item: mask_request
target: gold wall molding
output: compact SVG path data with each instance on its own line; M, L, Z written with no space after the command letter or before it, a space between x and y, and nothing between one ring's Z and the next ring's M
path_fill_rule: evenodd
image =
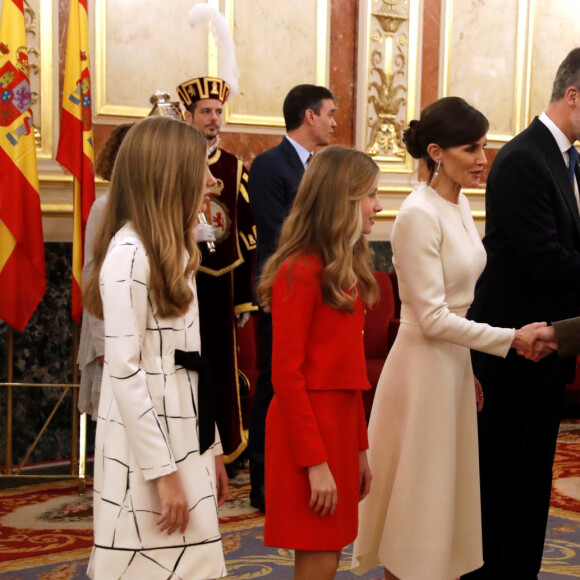
M120 117L143 118L147 115L150 109L150 106L134 107L110 103L108 100L107 89L108 84L107 63L107 0L96 0L94 4L95 40L95 47L93 59L91 59L94 64L94 73L96 91L93 115L97 117ZM173 90L173 88L156 87L162 90Z
M579 45L580 31L580 19L576 17L580 6L578 0L528 0L529 8L528 20L527 73L527 83L525 89L525 121L527 125L548 106L551 94L552 85L558 66L568 53Z
M408 174L414 171L414 161L407 152L402 141L402 132L412 119L416 118L418 110L418 69L420 10L423 3L419 0L361 0L359 19L359 86L357 124L358 129L357 144L374 158L383 173Z
M186 79L209 74L209 42L207 36L202 40L198 29L192 30L188 23L188 12L191 6L183 3L169 10L163 3L144 3L138 7L138 16L128 22L123 21L128 12L137 6L123 0L94 0L94 48L91 52L91 64L95 87L94 120L114 123L129 118L145 118L151 109L149 98L156 90L164 90L177 100L176 87ZM126 51L116 58L109 58L108 53L116 47ZM220 0L208 0L208 4L218 7ZM205 63L201 73L197 72L200 60ZM158 80L162 74L165 80ZM111 35L115 36L112 42Z
M330 0L295 0L291 3L272 4L271 0L206 0L209 4L220 10L230 25L237 51L241 95L230 98L225 108L225 128L244 131L254 128L270 128L278 132L285 125L281 112L283 99L291 87L302 82L327 85L329 77L328 57ZM205 32L202 25L193 32L186 23L189 6L180 3L178 12L165 10L163 28L156 25L162 5L145 3L140 9L140 21L126 26L121 25L116 7L124 7L124 0L94 0L95 46L92 57L96 89L94 114L97 119L133 117L142 118L149 113L148 98L157 88L176 95L176 87L186 79L205 75L218 76L218 53L212 35ZM139 71L139 82L134 81L134 94L129 94L122 82L115 82L126 66L126 59L116 60L110 56L114 45L143 59L134 63ZM147 62L150 46L165 44L174 19L173 45L154 57L154 62ZM159 81L160 69L175 71L170 74L163 72L164 81ZM151 15L151 26L148 25L147 13ZM192 36L199 45L192 46ZM140 96L146 87L149 92ZM139 46L147 47L139 52Z
M569 51L577 46L580 35L580 19L569 17L578 11L578 0L490 0L484 3L476 3L469 0L442 0L444 15L440 95L461 95L487 115L490 121L489 142L500 146L522 131L549 103L552 85L557 67ZM501 35L497 29L498 13L502 21Z
M523 129L524 92L526 79L527 30L529 14L529 0L491 0L499 5L478 4L461 0L443 0L443 26L441 96L455 95L463 97L486 115L490 122L488 142L504 144ZM502 20L502 33L498 36L497 21L500 12Z
M253 54L249 62L243 62L244 54L242 43L247 39L238 37L237 31L241 27L243 18L248 17L250 13L244 14L252 2L257 5L257 0L225 0L225 17L232 31L235 46L241 45L237 52L240 75L240 96L232 98L225 106L225 120L228 125L263 127L285 127L284 119L281 113L283 100L290 88L298 83L310 83L328 87L329 76L328 53L330 11L329 0L301 0L293 10L301 20L294 22L290 21L285 22L287 30L298 29L305 35L304 45L310 44L314 49L312 53L300 55L299 59L308 61L312 70L302 71L299 77L292 72L297 69L295 47L283 45L284 50L273 60L271 55L260 53L264 66L257 66L257 60ZM285 30L268 26L268 21L260 22L253 21L249 23L258 30L268 31L271 48ZM277 87L266 102L260 103L259 95L251 96L252 89L260 91L269 86ZM211 64L209 68L217 73L217 53L210 49ZM244 73L252 69L251 82L244 82ZM275 113L265 113L261 109L273 105ZM314 10L313 18L305 18L304 14ZM273 14L271 10L261 12L271 18ZM313 22L311 30L303 25L307 22ZM293 80L290 82L282 77L292 75ZM271 5L271 0L262 0L267 4ZM239 14L242 21L236 20Z
M415 188L415 186L407 185L379 185L378 192L381 203L387 207L377 214L376 219L380 221L393 221L397 216L399 212L399 206L404 200ZM485 188L465 188L460 191L471 201L480 206L483 201L485 194ZM472 209L471 213L475 221L485 220L485 210Z
M39 181L40 185L72 185L73 181L73 176L70 174L66 174L39 174Z
M73 203L41 203L41 213L43 217L58 218L72 218L73 214Z

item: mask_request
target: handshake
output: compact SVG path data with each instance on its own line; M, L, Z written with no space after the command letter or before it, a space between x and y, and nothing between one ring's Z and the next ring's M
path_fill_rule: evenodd
M527 359L537 362L553 352L558 350L558 344L553 326L549 326L544 322L539 323L532 323L522 327L516 331L514 339L511 346L516 349L519 355L523 356Z

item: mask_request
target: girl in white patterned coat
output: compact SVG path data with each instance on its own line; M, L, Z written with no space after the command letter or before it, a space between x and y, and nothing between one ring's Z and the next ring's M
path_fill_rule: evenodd
M105 321L105 361L98 415L95 451L94 514L95 540L88 573L93 580L125 579L212 579L226 575L217 511L227 495L227 481L218 434L213 416L211 391L200 352L199 319L194 277L200 258L192 233L204 194L215 182L207 166L206 140L200 132L184 123L163 117L150 117L136 124L127 135L116 160L107 207L95 243L95 271L86 285L84 299L87 310Z

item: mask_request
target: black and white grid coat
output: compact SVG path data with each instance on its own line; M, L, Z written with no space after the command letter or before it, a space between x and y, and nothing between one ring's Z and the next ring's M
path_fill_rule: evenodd
M217 578L226 574L218 522L215 475L215 455L223 453L216 427L216 444L200 456L197 422L198 394L198 373L175 365L174 350L200 351L199 320L197 294L185 316L160 319L149 287L150 269L146 252L139 238L129 225L124 225L111 241L100 275L100 286L103 303L105 328L105 362L98 416L95 448L94 513L95 544L89 570L92 578ZM185 533L161 534L156 525L162 511L154 479L177 470L189 504L190 519Z

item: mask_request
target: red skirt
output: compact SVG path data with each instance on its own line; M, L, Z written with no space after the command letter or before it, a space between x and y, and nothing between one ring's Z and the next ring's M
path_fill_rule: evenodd
M291 549L319 551L339 551L356 539L358 525L359 461L358 410L360 392L351 390L307 391L327 452L329 466L336 483L338 500L335 514L323 518L314 514L309 505L311 494L307 468L299 467L294 460L289 443L289 436L282 422L281 412L276 396L272 399L266 422L265 471L266 513L264 535L265 545Z

